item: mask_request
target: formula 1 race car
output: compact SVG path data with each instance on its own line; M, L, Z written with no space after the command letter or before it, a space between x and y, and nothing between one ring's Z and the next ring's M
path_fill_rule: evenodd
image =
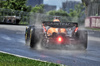
M86 49L87 47L87 31L83 30L80 30L78 27L78 23L64 22L56 22L46 21L42 22L42 27L43 25L42 30L41 28L39 32L37 31L38 29L34 26L30 26L27 28L26 29L25 37L26 41L26 43L28 43L32 49L33 48L36 46L36 42L37 44L39 37L41 40L41 46L46 47L44 48L53 47L59 47L57 46L61 47L63 46L67 48L67 46L71 45L75 46L80 45ZM65 32L61 31L62 30L63 30L64 28ZM43 33L39 34L37 33L40 33L40 31ZM42 36L42 37L40 36L41 34ZM53 28L52 30L51 28L52 28ZM50 32L50 28L51 30ZM55 32L54 30L55 28ZM37 34L39 35L36 35Z

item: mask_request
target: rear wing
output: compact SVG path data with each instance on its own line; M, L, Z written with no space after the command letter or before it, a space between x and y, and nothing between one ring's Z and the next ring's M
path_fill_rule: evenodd
M58 28L66 28L76 26L74 25L78 26L78 23L66 22L57 22L49 21L45 21L41 23L45 26L48 26Z

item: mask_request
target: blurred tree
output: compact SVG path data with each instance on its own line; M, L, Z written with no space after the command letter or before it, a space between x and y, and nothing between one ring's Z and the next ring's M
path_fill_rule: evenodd
M58 11L54 10L47 12L48 15L61 16L69 16L69 14L67 12L60 9L61 10L56 10Z
M87 6L88 6L88 5L91 0L81 0L84 5Z
M0 0L0 5L1 3L0 7L1 6L0 8L12 9L22 11L29 11L27 12L31 11L31 7L30 6L26 6L26 4L27 0Z
M69 16L72 17L76 17L81 18L79 17L83 16L85 8L82 3L75 5L75 10L70 9L70 11Z
M69 16L72 17L76 17L77 15L77 14L76 10L74 10L70 9L70 10Z
M79 17L83 16L85 10L85 6L81 3L75 6L75 10L77 14L78 18Z
M36 5L36 6L32 8L31 12L38 13L43 13L44 11L44 5L42 4L40 5Z
M83 2L86 6L84 7L86 7L85 12L87 17L92 16L94 16L98 14L99 17L100 13L100 0L82 0L82 4Z

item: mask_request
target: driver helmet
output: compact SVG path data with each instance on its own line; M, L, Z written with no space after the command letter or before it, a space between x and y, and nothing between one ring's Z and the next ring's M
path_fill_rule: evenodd
M61 21L57 18L59 17L54 17L53 23L54 22L59 22Z

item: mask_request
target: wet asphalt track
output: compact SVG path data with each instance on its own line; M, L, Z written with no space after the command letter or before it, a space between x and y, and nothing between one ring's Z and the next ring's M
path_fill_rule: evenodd
M88 46L87 50L83 51L83 50L78 51L60 50L52 50L42 49L38 50L40 49L36 50L32 49L27 45L26 45L24 40L25 40L24 36L25 30L25 26L8 25L2 25L4 24L0 25L0 51L2 51L10 53L19 55L32 58L38 59L51 62L59 63L64 64L70 66L100 66L100 32L96 31L89 31L88 34L89 34L88 39Z

